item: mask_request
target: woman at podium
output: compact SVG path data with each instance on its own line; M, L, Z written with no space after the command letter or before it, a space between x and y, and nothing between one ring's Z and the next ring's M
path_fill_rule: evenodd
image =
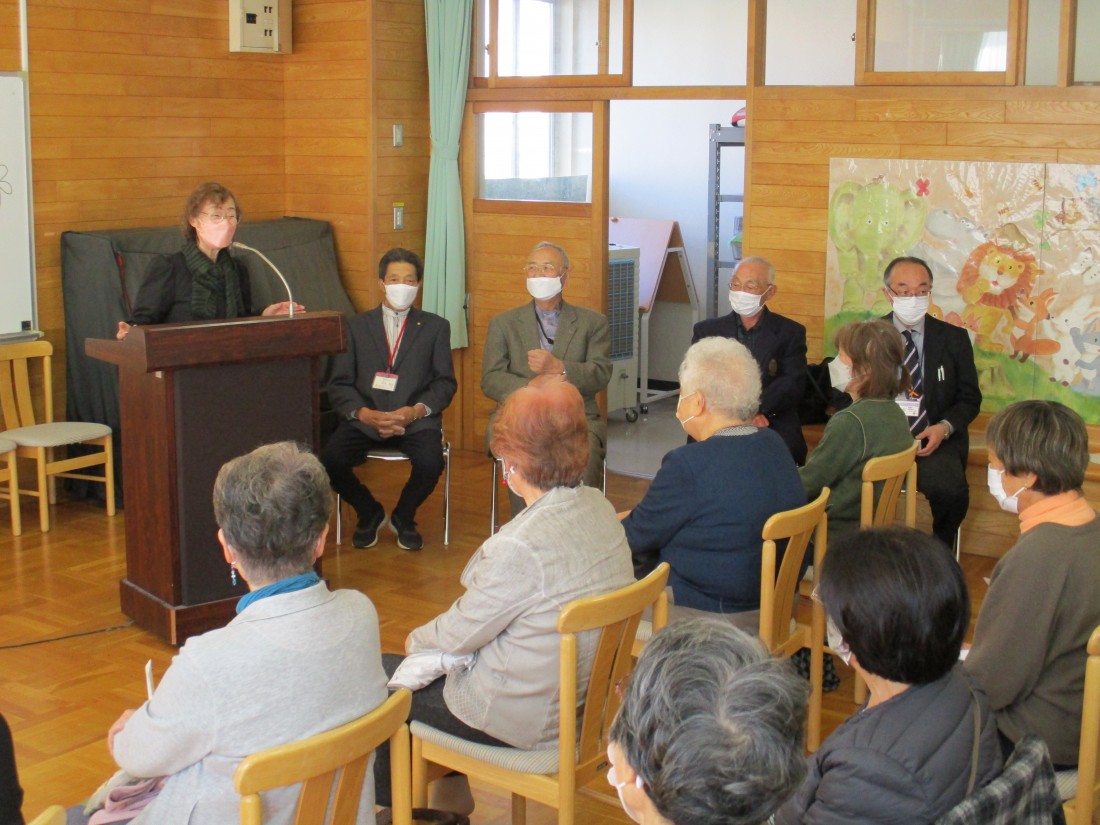
M121 341L134 324L154 324L242 317L256 314L269 315L289 314L290 302L279 302L268 306L259 313L253 311L248 273L228 252L242 215L235 196L226 187L214 182L207 182L196 188L188 197L181 222L185 243L180 252L156 258L151 264L134 302L129 321L119 321L116 337ZM296 312L304 308L295 305Z

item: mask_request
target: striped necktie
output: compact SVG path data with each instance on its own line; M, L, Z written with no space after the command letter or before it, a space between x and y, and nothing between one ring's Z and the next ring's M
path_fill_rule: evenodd
M918 415L909 418L911 433L915 435L927 427L927 415L924 404L923 372L918 351L915 344L910 330L905 330L903 334L905 341L905 355L904 364L911 377L912 391L917 397L919 405Z

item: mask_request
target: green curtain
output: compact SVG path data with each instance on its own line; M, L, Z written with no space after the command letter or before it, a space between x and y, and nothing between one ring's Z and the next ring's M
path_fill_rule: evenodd
M466 347L468 342L464 305L466 293L464 227L458 159L460 137L468 80L474 0L424 0L429 80L430 114L432 148L428 192L423 309L442 315L451 323L451 348Z

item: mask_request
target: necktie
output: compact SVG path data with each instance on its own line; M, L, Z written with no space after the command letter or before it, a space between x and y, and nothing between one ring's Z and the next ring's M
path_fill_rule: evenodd
M909 372L911 378L912 392L917 395L919 406L918 414L914 417L910 417L910 431L915 435L927 427L927 415L924 404L923 372L918 351L913 340L911 331L905 330L903 334L905 341L905 354L904 365Z

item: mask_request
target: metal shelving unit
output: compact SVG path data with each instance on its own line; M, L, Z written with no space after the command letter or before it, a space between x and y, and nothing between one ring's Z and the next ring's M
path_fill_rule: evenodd
M707 317L714 317L720 314L718 308L718 297L725 292L724 286L729 280L722 277L722 270L732 270L740 259L722 259L720 250L724 248L719 238L721 212L723 204L744 202L743 194L722 194L721 185L722 150L731 147L743 147L745 143L745 128L710 124L708 185L709 213L707 236L707 265L709 276L705 304Z

